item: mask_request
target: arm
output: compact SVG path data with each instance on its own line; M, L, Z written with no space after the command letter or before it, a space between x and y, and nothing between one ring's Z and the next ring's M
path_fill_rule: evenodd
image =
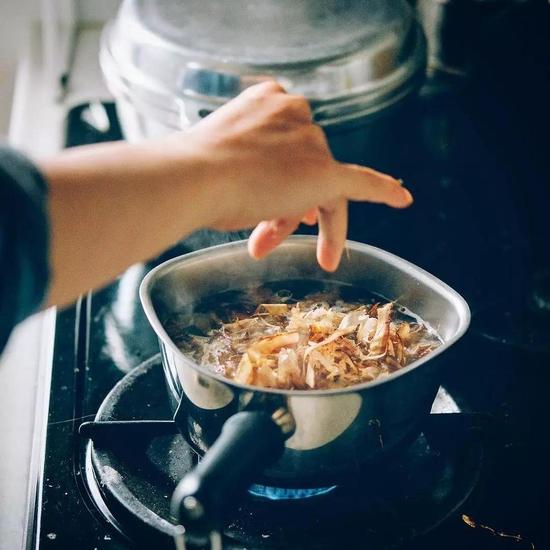
M105 284L133 263L153 257L182 237L201 227L208 219L208 198L201 185L202 167L195 154L187 150L185 139L181 143L132 145L122 142L97 145L72 149L44 163L42 169L49 183L49 204L51 235L51 254L52 277L48 299L49 304L63 304L69 302L85 291Z
M77 148L44 162L41 167L50 185L51 261L53 274L49 303L67 303L83 291L106 283L132 263L149 258L192 231L206 227L223 230L231 230L257 226L250 240L250 253L257 258L265 255L296 228L301 218L310 223L319 222L318 260L325 269L336 270L344 244L347 226L347 200L365 200L384 203L394 207L407 207L413 198L395 179L370 169L338 163L332 158L322 130L311 123L311 114L305 98L287 95L276 83L254 86L185 133L139 145L120 143Z

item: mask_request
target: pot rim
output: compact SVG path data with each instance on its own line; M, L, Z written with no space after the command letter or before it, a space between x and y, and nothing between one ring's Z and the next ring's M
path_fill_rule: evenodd
M176 345L165 330L162 323L158 317L149 292L160 273L180 263L191 261L199 257L215 255L219 250L227 250L233 248L246 248L248 240L240 240L209 247L173 258L162 263L147 273L139 287L139 294L143 309L152 328L159 339L183 360L184 364L199 373L235 388L247 391L260 392L295 397L305 397L337 395L367 390L393 381L412 372L427 362L434 359L458 341L468 329L471 318L470 309L465 299L451 287L427 271L396 255L374 246L346 239L346 248L359 252L368 252L370 256L376 257L392 265L415 273L416 277L435 285L448 296L454 305L459 317L459 325L454 335L432 352L382 379L352 385L342 388L301 390L297 389L289 390L244 384L232 380L201 366L183 353ZM312 246L316 245L317 237L306 235L291 235L280 247L294 243L308 243Z

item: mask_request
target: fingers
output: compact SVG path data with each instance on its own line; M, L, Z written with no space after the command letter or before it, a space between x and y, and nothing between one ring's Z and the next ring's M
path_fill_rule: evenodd
M310 124L312 120L312 114L310 105L304 96L287 94L283 86L278 82L274 80L270 80L255 84L245 89L238 97L242 100L269 101L270 105L277 109L279 115L286 114L288 121Z
M253 231L250 236L248 242L248 250L250 255L256 259L260 259L267 255L285 239L296 230L300 222L300 218L280 218L273 220L260 222Z
M304 223L308 225L315 225L317 222L318 210L315 208L305 213L302 218L280 218L273 220L260 222L249 237L248 248L250 255L256 259L260 259L268 254L275 248L285 239L296 230L300 223Z
M246 87L240 95L261 96L265 94L272 93L286 93L284 87L275 80L268 80Z
M317 222L318 211L316 207L315 209L312 209L305 213L301 220L301 222L307 225L311 226L316 224Z
M319 224L319 235L317 245L317 259L322 268L331 272L336 270L339 264L345 243L347 231L348 211L346 199L339 199L330 204L319 208L318 222Z
M349 200L360 201L367 201L377 203L382 203L395 208L404 208L410 206L413 201L411 193L401 185L399 181L390 176L369 168L361 166L349 164L339 164L337 169L339 182L343 187L343 193Z

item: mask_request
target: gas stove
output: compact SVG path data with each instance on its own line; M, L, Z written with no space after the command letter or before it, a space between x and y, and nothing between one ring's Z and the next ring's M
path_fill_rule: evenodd
M540 549L550 546L545 514L549 507L547 426L548 338L540 327L549 326L544 314L530 308L541 263L534 266L531 234L526 224L530 210L518 199L522 188L476 130L460 91L439 82L427 82L416 108L403 120L409 131L395 138L395 149L389 157L334 151L343 160L368 163L403 178L415 194L415 206L399 213L373 205L351 205L349 238L385 248L434 273L464 295L473 310L471 331L446 356L445 380L420 437L391 462L365 471L340 486L290 492L256 485L239 504L223 529L224 548L429 548ZM244 236L203 232L190 237L147 265L134 265L110 286L82 297L74 307L58 313L45 461L37 482L28 548L134 549L174 547L167 503L177 481L198 459L172 427L156 339L141 310L137 290L146 271L168 257ZM67 146L121 138L113 104L102 104L110 130L98 129L90 122L89 105L78 106L68 115ZM149 420L167 421L151 430L126 427L122 436L98 438L92 443L78 434L80 424L94 419L108 421Z
M441 390L421 436L402 452L396 460L351 473L349 479L337 486L314 488L279 488L253 485L234 513L230 515L223 536L224 548L318 548L352 546L358 540L371 547L395 547L429 531L455 512L467 500L478 480L484 458L477 416L462 413L449 394ZM171 421L166 395L162 391L164 379L160 357L154 356L134 369L116 385L103 402L95 418L100 424L83 424L79 432L92 435L94 443L87 446L85 464L82 475L98 510L122 534L159 547L171 548L178 528L170 522L170 498L178 482L199 459ZM449 440L448 431L453 431L454 437Z

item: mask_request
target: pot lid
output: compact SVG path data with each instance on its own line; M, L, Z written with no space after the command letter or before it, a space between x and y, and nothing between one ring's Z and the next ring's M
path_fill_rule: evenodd
M389 33L403 34L410 22L404 15L402 3L385 0L321 0L307 1L285 0L232 0L224 2L197 0L173 1L138 0L127 4L127 16L139 21L146 30L169 41L175 47L196 55L226 62L245 63L258 66L273 66L320 62L329 59L354 53L360 49L371 46L378 40L386 38Z
M108 78L116 78L135 93L162 94L164 104L168 97L183 99L190 98L217 106L258 81L275 78L290 92L305 95L311 102L317 117L329 103L330 118L338 117L338 104L342 107L341 111L355 116L367 106L371 108L383 106L393 96L403 95L403 88L424 66L425 53L423 39L406 0L233 0L225 2L197 0L124 0L116 19L105 31L101 63Z

